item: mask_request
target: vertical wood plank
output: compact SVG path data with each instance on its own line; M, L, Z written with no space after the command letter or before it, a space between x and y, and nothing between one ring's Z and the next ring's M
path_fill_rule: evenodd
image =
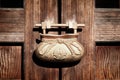
M96 63L96 73L95 71L96 75L95 76L95 80L119 80L120 78L120 53L119 55L120 51L120 46L96 46L96 50L95 54L96 60L95 59Z
M7 79L21 79L21 61L22 47L20 46L1 46L0 44L0 80Z
M54 68L46 68L39 65L34 62L34 58L33 53L34 55L34 50L35 50L38 44L37 42L36 44L36 39L39 39L39 35L38 30L40 29L38 29L35 31L32 29L36 26L33 26L37 23L41 23L41 22L46 20L49 19L53 18L55 23L56 21L57 23L57 1L55 0L26 0L25 3L25 12L26 18L25 16L26 20L25 33L25 54L24 59L25 59L24 61L25 71L24 75L25 73L25 80L58 80L59 78L58 69ZM37 61L37 62L41 63L38 61Z
M65 23L69 20L76 19L76 22L79 23L84 23L86 25L84 29L83 27L82 34L80 31L79 41L84 45L85 51L85 52L84 56L79 64L73 67L67 68L63 68L62 80L94 80L94 66L95 68L94 61L94 43L93 39L94 41L93 28L93 23L94 7L94 3L93 1L95 0L62 0L62 22Z
M25 40L24 49L24 79L27 80L31 80L30 77L32 75L30 71L31 69L32 71L31 66L32 66L31 63L31 59L32 57L31 56L32 52L30 52L31 46L31 41L32 35L31 37L32 29L31 29L33 25L32 14L33 16L32 12L33 8L32 9L32 4L33 0L25 0L25 29L24 42Z

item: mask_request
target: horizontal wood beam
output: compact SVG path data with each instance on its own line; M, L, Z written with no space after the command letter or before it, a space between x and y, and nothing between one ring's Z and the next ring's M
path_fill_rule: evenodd
M24 42L24 33L0 33L0 42Z
M52 24L49 26L54 27L68 27L70 25L68 24ZM78 27L84 27L86 25L84 24L77 24ZM35 27L39 27L43 25L41 24L35 24Z
M107 9L109 10L105 9L96 9L95 12L95 26L94 24L95 28L95 40L96 42L103 41L101 42L112 41L110 42L116 41L120 41L120 10L118 9Z

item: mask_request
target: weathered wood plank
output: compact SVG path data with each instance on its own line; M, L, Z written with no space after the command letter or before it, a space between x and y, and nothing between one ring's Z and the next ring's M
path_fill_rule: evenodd
M95 41L120 41L120 10L118 9L96 9L95 12Z
M0 8L0 15L1 19L3 17L7 17L5 18L9 17L12 18L24 16L24 8ZM6 15L6 13L7 13L7 14ZM17 15L14 15L15 14ZM3 16L3 15L4 15L5 16Z
M24 17L22 18L23 17L18 17L16 18L0 18L0 23L13 23L20 24L24 24Z
M10 8L2 9L1 7L0 12L0 23L15 23L24 24L24 9L21 8L17 9L18 8L14 9L8 9Z
M106 46L102 45L104 46L96 46L95 55L96 61L95 59L96 64L96 68L95 73L96 71L95 80L111 80L109 79L114 80L119 80L120 78L120 46Z
M24 66L25 72L24 71L25 76L25 80L58 80L59 76L58 71L58 69L54 68L48 68L42 67L36 64L37 63L33 60L36 59L33 55L34 51L36 48L38 44L36 43L36 39L39 39L39 35L38 31L33 31L34 26L36 23L40 23L45 20L48 19L49 19L53 18L55 23L56 21L57 23L57 0L26 0L25 3L26 4L25 7L25 14L26 12L25 17L25 53L24 60L25 58L24 62L25 68ZM40 63L39 61L36 62Z
M21 61L22 47L20 46L4 46L0 44L0 80L4 80L8 79L6 80L11 79L21 79Z
M0 41L3 42L23 42L24 40L24 22L25 24L24 15L24 9L20 8L15 8L17 9L11 8L1 8L0 11Z
M12 32L14 33L0 33L0 42L24 42L24 33L16 33Z
M82 32L80 32L79 40L83 45L85 49L85 53L83 58L82 58L80 63L79 64L75 66L70 68L66 68L62 69L63 72L62 76L62 80L94 80L94 67L95 67L93 59L94 44L93 39L93 32L92 34L93 28L93 15L94 11L93 6L94 8L93 4L93 0L62 0L62 22L65 23L69 21L70 20L74 20L78 23L84 23L85 25L85 26L82 30Z
M119 24L120 18L120 10L118 9L101 9L97 8L99 9L95 9L95 24L100 26L101 25L117 25L118 24L119 26L120 22Z
M8 33L12 32L10 33L15 32L19 32L24 33L24 24L20 24L12 23L0 23L0 33L4 33L3 32L5 33L10 32Z

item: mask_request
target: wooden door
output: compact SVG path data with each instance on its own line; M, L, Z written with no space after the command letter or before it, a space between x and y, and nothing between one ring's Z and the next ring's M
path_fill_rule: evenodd
M94 72L95 67L94 62L94 52L93 47L94 49L93 32L92 34L93 28L93 19L94 11L94 7L93 3L94 4L93 0L62 0L62 23L66 23L69 20L74 20L78 23L82 23L86 25L85 26L82 30L79 35L79 43L80 41L83 45L85 49L85 53L83 58L81 60L79 64L73 67L67 68L63 68L62 71L62 80L94 80L95 77L93 76L95 75Z
M25 68L24 66L25 72L25 79L28 80L68 80L94 80L94 66L95 68L93 54L94 49L93 48L94 46L92 33L93 27L93 12L94 14L93 7L93 0L43 0L26 0L26 14L25 19L26 17L25 32L25 63L24 61ZM54 23L65 23L70 20L75 19L79 23L83 23L86 25L82 30L82 32L80 32L79 41L84 45L85 49L85 53L84 57L79 64L73 67L63 68L48 68L40 66L34 62L34 57L33 55L36 48L38 44L37 45L36 39L39 39L39 34L36 28L35 29L35 24L40 23L43 21L48 20L46 19L50 20L54 19ZM40 63L38 60L37 63L39 62ZM53 34L55 34L54 32Z
M55 68L49 68L41 66L39 66L39 64L40 62L36 60L36 58L34 56L34 52L38 44L39 38L40 40L39 33L39 28L35 28L35 24L40 23L43 21L48 20L54 19L54 23L57 23L58 18L57 15L57 0L26 0L25 3L26 5L25 10L26 8L25 13L26 13L25 20L26 18L25 23L25 45L24 50L25 48L24 61L24 72L25 80L59 80L59 69Z
M24 34L24 10L21 6L21 8L14 5L11 5L15 2L13 1L14 2L7 0L0 0L0 80L22 80L23 78L22 74L23 70L23 64L22 66L23 62L23 50ZM21 0L17 1L19 2Z
M24 8L0 8L0 80L119 80L120 78L120 41L120 30L119 17L120 12L119 9L101 9L95 8L95 1L97 0L24 0ZM71 20L72 21L73 20L77 22L77 23L81 23L85 24L85 25L79 33L79 37L78 39L80 43L84 46L85 52L83 57L80 62L76 65L71 67L57 68L53 68L49 67L49 64L47 67L42 63L34 56L34 52L39 43L40 36L39 35L40 29L36 27L35 28L35 24L40 23L47 20L49 20L55 23L66 23ZM56 35L58 31L52 31L51 33Z
M96 67L95 74L96 72L95 78L98 80L105 80L106 79L111 80L109 79L114 80L119 80L120 78L120 69L119 71L120 67L120 61L119 63L120 59L120 54L119 56L120 50L120 45L114 45L116 44L115 42L113 46L113 44L109 43L110 44L112 45L105 44L99 45L98 42L95 49L96 49L95 53L96 51L95 55L96 59L95 61L96 63Z
M120 78L120 70L119 72L120 66L120 62L119 64L120 59L119 54L119 50L120 46L118 45L120 40L119 35L119 12L114 14L115 13L106 13L106 14L97 13L95 9L95 0L62 0L56 1L52 0L52 1L47 0L41 1L43 0L36 0L30 1L26 0L26 22L25 31L26 35L25 40L25 54L27 59L25 60L27 64L25 68L25 79L39 79L50 80L48 79L57 80L111 80L119 80ZM80 63L75 66L71 67L61 68L59 69L42 67L38 65L35 64L31 59L32 54L28 54L33 52L37 45L35 41L39 37L37 33L31 29L35 28L34 24L39 23L40 23L45 20L50 19L50 21L52 17L56 22L54 23L65 23L69 21L70 20L74 20L78 23L83 23L86 25L85 26L79 34L79 40L83 45L85 49L85 53L83 58L81 59ZM116 34L118 35L115 35L110 34L109 35L109 30ZM115 20L117 23L117 25L115 25L114 29L112 28L114 23ZM107 19L110 18L108 21L113 21L113 24L109 22L106 22L106 19ZM102 16L104 16L105 15L105 19L100 20ZM102 23L103 27L96 24ZM113 18L108 14L113 14L114 18ZM29 64L33 65L32 66L30 70ZM104 26L105 25L109 26L109 28ZM100 14L99 17L95 15ZM46 76L48 76L46 78L42 78ZM34 17L29 17L29 16L33 16ZM29 33L33 33L32 35ZM112 37L113 39L111 39L111 35ZM114 12L115 10L111 11ZM104 32L108 31L107 33ZM97 18L101 17L100 18L100 19ZM56 74L56 75L53 74L57 73ZM32 77L29 76L33 75L32 76ZM114 20L111 19L116 19Z
M98 80L119 80L120 78L120 22L119 24L120 20L120 6L119 2L120 0L113 0L109 1L101 0L96 0L95 12L95 16L94 27L96 35L95 36L95 54L94 52L95 58L95 62L96 66L95 73L95 79ZM107 5L108 4L110 5Z

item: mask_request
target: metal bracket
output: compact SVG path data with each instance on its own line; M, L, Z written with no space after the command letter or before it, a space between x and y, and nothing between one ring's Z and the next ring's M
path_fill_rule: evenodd
M77 33L77 29L78 27L81 28L85 26L85 24L81 24L73 23L71 25L70 21L68 24L50 24L49 22L49 27L47 26L47 22L42 22L42 24L35 24L35 27L42 27L43 31L43 34L46 34L46 29L53 28L62 27L66 27L73 28L74 29L74 33Z

